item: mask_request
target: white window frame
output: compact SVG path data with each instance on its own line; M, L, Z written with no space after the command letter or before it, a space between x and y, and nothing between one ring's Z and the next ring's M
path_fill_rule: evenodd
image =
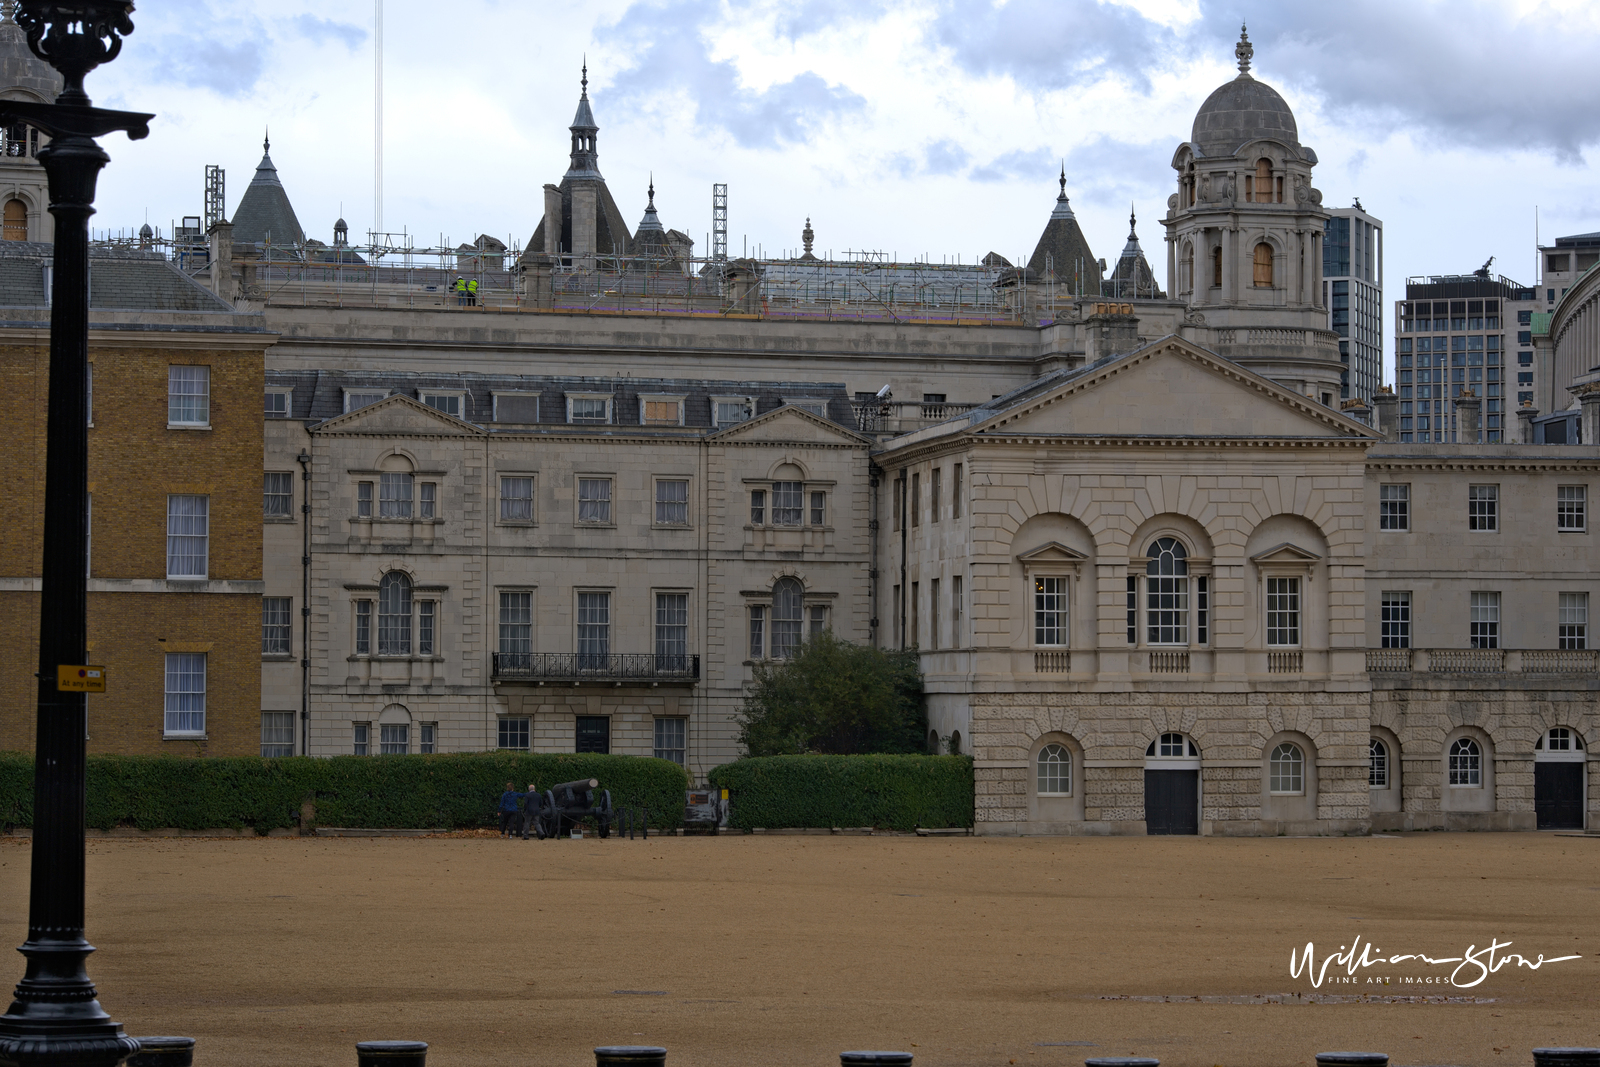
M1030 570L1028 576L1030 589L1032 626L1032 647L1052 649L1066 648L1070 646L1071 598L1072 584L1070 575L1057 572ZM1040 640L1042 616L1049 611L1040 607L1041 597L1059 596L1059 641L1047 642ZM1044 589L1045 582L1060 582L1059 593L1052 594Z
M280 758L294 755L294 712L265 711L261 712L261 758ZM287 747L288 751L284 753L268 753L268 747L273 748ZM282 732L287 729L287 741L281 740ZM267 738L269 729L273 731L272 741Z
M1379 530L1383 532L1410 532L1410 483L1384 483L1379 485ZM1397 525L1392 522L1395 518L1399 520Z
M164 709L163 736L167 738L206 738L206 700L208 665L206 652L193 653L166 653L164 672ZM192 680L195 676L194 668L197 662L198 668L199 689L187 688L173 689L174 677L178 679L181 687L185 678ZM198 714L198 728L192 719L185 723L182 718L174 720L174 716L192 716ZM198 697L198 708L184 699Z
M493 410L492 411L493 421L497 423L508 420L502 419L500 401L502 397L510 398L529 399L533 400L535 418L534 422L526 425L537 424L539 420L541 391L525 391L508 390L491 392ZM525 423L515 423L521 425Z
M495 649L498 654L504 656L531 656L536 648L536 587L501 587L496 590L496 622ZM526 627L526 649L507 649L508 627L513 631ZM524 606L513 599L508 604L508 598L526 597L527 622L523 622L520 617ZM515 632L510 635L512 644L519 643Z
M1411 648L1413 612L1413 596L1411 590L1385 590L1380 593L1380 627L1379 632L1381 648ZM1403 627L1403 633L1389 634L1384 633L1384 626ZM1396 617L1387 617L1392 610Z
M285 471L263 471L263 515L264 521L273 522L294 522L294 490L293 473ZM268 477L288 478L288 493L267 493L266 481ZM280 498L287 495L286 511L278 512L268 512L266 506L268 496Z
M198 494L169 494L167 513L167 580L200 581L207 580L209 573L209 496ZM203 513L200 517L204 524L204 533L174 533L174 518L194 518L195 516L174 516L173 502L179 499L204 500ZM201 542L200 560L201 564L199 573L179 573L172 570L174 555L174 538L199 538Z
M392 394L392 390L373 388L360 389L346 388L342 390L342 407L345 414L380 402ZM377 396L377 399L352 406L352 399L359 396Z
M827 419L827 408L828 402L827 398L813 397L800 397L782 397L783 404L796 407L820 418Z
M666 759L683 766L686 762L688 731L688 718L681 716L657 716L654 720L653 753L655 758Z
M566 407L566 423L573 425L611 425L614 420L614 397L612 393L580 393L565 393ZM604 419L598 422L586 419L582 422L575 422L573 415L574 401L604 401Z
M1392 759L1388 743L1379 737L1369 737L1369 789L1380 789L1385 790L1390 788L1390 766Z
M379 754L387 755L396 754L410 754L410 723L379 723L380 738L379 743Z
M508 471L497 472L496 522L500 525L519 526L530 526L537 525L538 513L537 504L538 478L536 472ZM505 496L507 479L527 480L529 484L528 509L528 518L507 518L505 512L505 507L508 499L518 499Z
M685 417L685 402L687 398L685 394L640 393L638 397L638 421L641 426L683 426ZM676 420L671 422L653 421L647 420L646 413L648 403L670 403L676 406Z
M1280 575L1268 574L1264 576L1265 597L1266 643L1269 648L1297 648L1303 646L1304 632L1304 583L1300 575ZM1274 590L1275 583L1292 583Z
M1269 783L1269 794L1273 796L1305 796L1306 758L1305 751L1301 746L1291 741L1284 741L1274 746L1268 761Z
M437 744L438 726L436 722L419 723L418 750L419 754L433 754L438 751Z
M658 657L681 658L686 661L691 654L691 631L693 616L692 590L682 588L659 588L650 590L651 636L653 654ZM662 597L682 597L684 612L682 625L683 647L682 652L664 652L662 644L663 629L678 629L680 624L663 621Z
M1589 593L1585 591L1558 592L1558 649L1582 650L1588 648Z
M1469 484L1468 531L1475 533L1496 533L1500 532L1499 484Z
M352 722L352 754L362 756L371 754L371 744L370 740L371 726L370 722Z
M264 393L264 403L263 416L267 419L287 419L292 417L293 395L293 389L275 388L265 388ZM270 397L282 397L284 401L284 413L280 415L267 412L265 398Z
M1056 798L1072 796L1072 750L1059 742L1052 742L1043 746L1033 759L1036 796ZM1046 771L1047 756L1051 772ZM1046 789L1047 785L1065 787Z
M427 406L449 416L465 421L468 401L466 392L446 389L417 389L417 400ZM453 398L456 402L458 412L450 412L427 402L429 397L436 397Z
M282 658L293 656L293 597L266 596L262 598L262 657ZM274 628L281 627L286 631L283 649L269 648L267 628L271 624ZM269 605L277 606L281 605L284 613L282 622L268 622Z
M1559 485L1557 489L1557 532L1587 532L1587 485Z
M755 416L755 398L748 396L710 396L710 407L711 421L714 429L719 430L748 421ZM741 419L725 422L718 419L718 404L730 404L737 403L743 406L745 414Z
M659 528L674 529L686 529L692 526L692 515L690 509L690 501L692 494L692 479L686 475L660 475L652 477L652 525ZM660 488L663 483L681 483L684 487L684 498L683 502L684 516L681 522L664 521L661 517L661 507L663 503L674 504L678 501L662 501L660 497Z
M210 366L194 364L169 364L168 401L167 425L169 429L210 429ZM204 393L174 393L175 372L196 370L203 371ZM174 396L202 396L203 414L198 418L174 418Z
M1447 748L1447 781L1450 788L1483 788L1483 747L1473 736L1456 737ZM1470 752L1463 747L1470 746Z
M1502 648L1502 636L1500 626L1502 618L1502 597L1500 591L1486 590L1475 590L1469 592L1469 648ZM1480 632L1479 626L1487 628Z
M576 474L574 478L574 505L573 520L575 525L589 527L608 528L616 526L616 496L617 480L614 474ZM605 482L609 487L606 499L606 519L585 519L581 518L583 503L582 494L584 482Z

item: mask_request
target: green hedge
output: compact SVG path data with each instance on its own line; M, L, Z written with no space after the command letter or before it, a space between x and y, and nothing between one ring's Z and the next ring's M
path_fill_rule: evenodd
M790 755L742 759L716 768L709 774L712 785L730 790L730 824L736 828L861 827L902 830L972 826L974 821L974 782L972 758L964 756L888 755Z
M89 756L87 767L87 826L103 829L129 825L142 829L253 828L257 833L297 825L303 801L314 801L316 825L369 828L467 828L497 825L496 806L507 779L523 789L532 781L542 790L556 784L592 776L611 791L615 807L647 807L652 828L665 829L682 826L688 777L683 769L670 761L629 755L491 753L480 754L314 758ZM11 827L32 826L32 758L15 752L0 754L0 822Z

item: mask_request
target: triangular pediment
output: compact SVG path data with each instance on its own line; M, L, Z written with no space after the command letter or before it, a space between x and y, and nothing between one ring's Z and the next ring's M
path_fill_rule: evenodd
M1284 542L1251 557L1252 562L1259 564L1270 563L1279 563L1300 564L1314 562L1322 559L1320 555L1288 542Z
M871 444L870 439L836 423L793 405L785 405L771 411L713 433L709 439L724 441L747 440L797 443L840 444Z
M426 405L411 397L400 394L393 394L380 401L332 418L315 427L315 432L331 432L402 436L413 435L449 435L478 436L486 432L479 427Z
M1062 373L1055 387L1044 381L1019 392L1014 403L1000 397L994 414L970 427L974 432L1012 435L1041 434L1110 437L1252 438L1378 438L1369 427L1246 368L1180 338L1168 337L1125 355L1076 371Z
M1051 541L1019 554L1015 558L1020 562L1026 564L1060 564L1067 563L1076 564L1086 561L1088 556L1058 542Z

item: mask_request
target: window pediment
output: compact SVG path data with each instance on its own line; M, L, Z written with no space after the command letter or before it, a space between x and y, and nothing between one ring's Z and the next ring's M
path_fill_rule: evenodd
M1017 555L1016 558L1027 570L1051 565L1066 566L1076 569L1089 559L1086 555L1058 542L1051 541Z
M1259 565L1284 565L1302 569L1322 559L1320 555L1288 542L1284 542L1251 557L1251 561Z

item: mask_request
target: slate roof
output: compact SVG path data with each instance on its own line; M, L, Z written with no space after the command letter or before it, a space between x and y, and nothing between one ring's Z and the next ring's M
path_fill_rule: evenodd
M264 145L264 154L253 178L235 210L233 220L233 236L235 243L251 244L265 242L269 234L275 246L292 246L304 243L305 236L269 154L269 146Z
M399 392L419 400L422 391L465 392L463 419L488 428L524 432L529 423L497 424L494 420L494 392L537 392L540 429L561 427L589 433L640 427L640 394L684 395L685 429L713 429L711 397L755 397L754 417L779 408L786 399L824 399L828 419L854 431L856 418L843 383L791 382L752 382L667 378L625 378L505 374L267 370L265 388L292 388L289 418L318 422L344 414L344 390ZM566 423L566 394L610 393L613 398L613 422L608 425L573 425ZM674 427L650 427L670 431Z
M232 313L235 309L176 268L158 253L90 248L90 310L133 310ZM42 308L46 306L43 267L53 262L54 245L40 242L0 242L0 308Z
M1158 285L1137 238L1134 218L1130 214L1130 231L1127 242L1110 274L1103 283L1102 295L1123 298L1146 297L1159 299L1165 296Z
M1073 287L1076 292L1095 294L1100 292L1102 277L1099 265L1072 211L1065 193L1064 171L1060 180L1061 190L1049 220L1027 264L1027 268L1042 282L1047 281L1047 265L1058 283Z
M628 255L634 253L634 243L627 224L603 179L591 182L597 189L596 235L595 253L602 256ZM574 179L564 177L559 186L562 200L562 230L559 248L565 253L570 253L572 248L572 190ZM542 217L526 248L525 255L544 251L544 221Z

